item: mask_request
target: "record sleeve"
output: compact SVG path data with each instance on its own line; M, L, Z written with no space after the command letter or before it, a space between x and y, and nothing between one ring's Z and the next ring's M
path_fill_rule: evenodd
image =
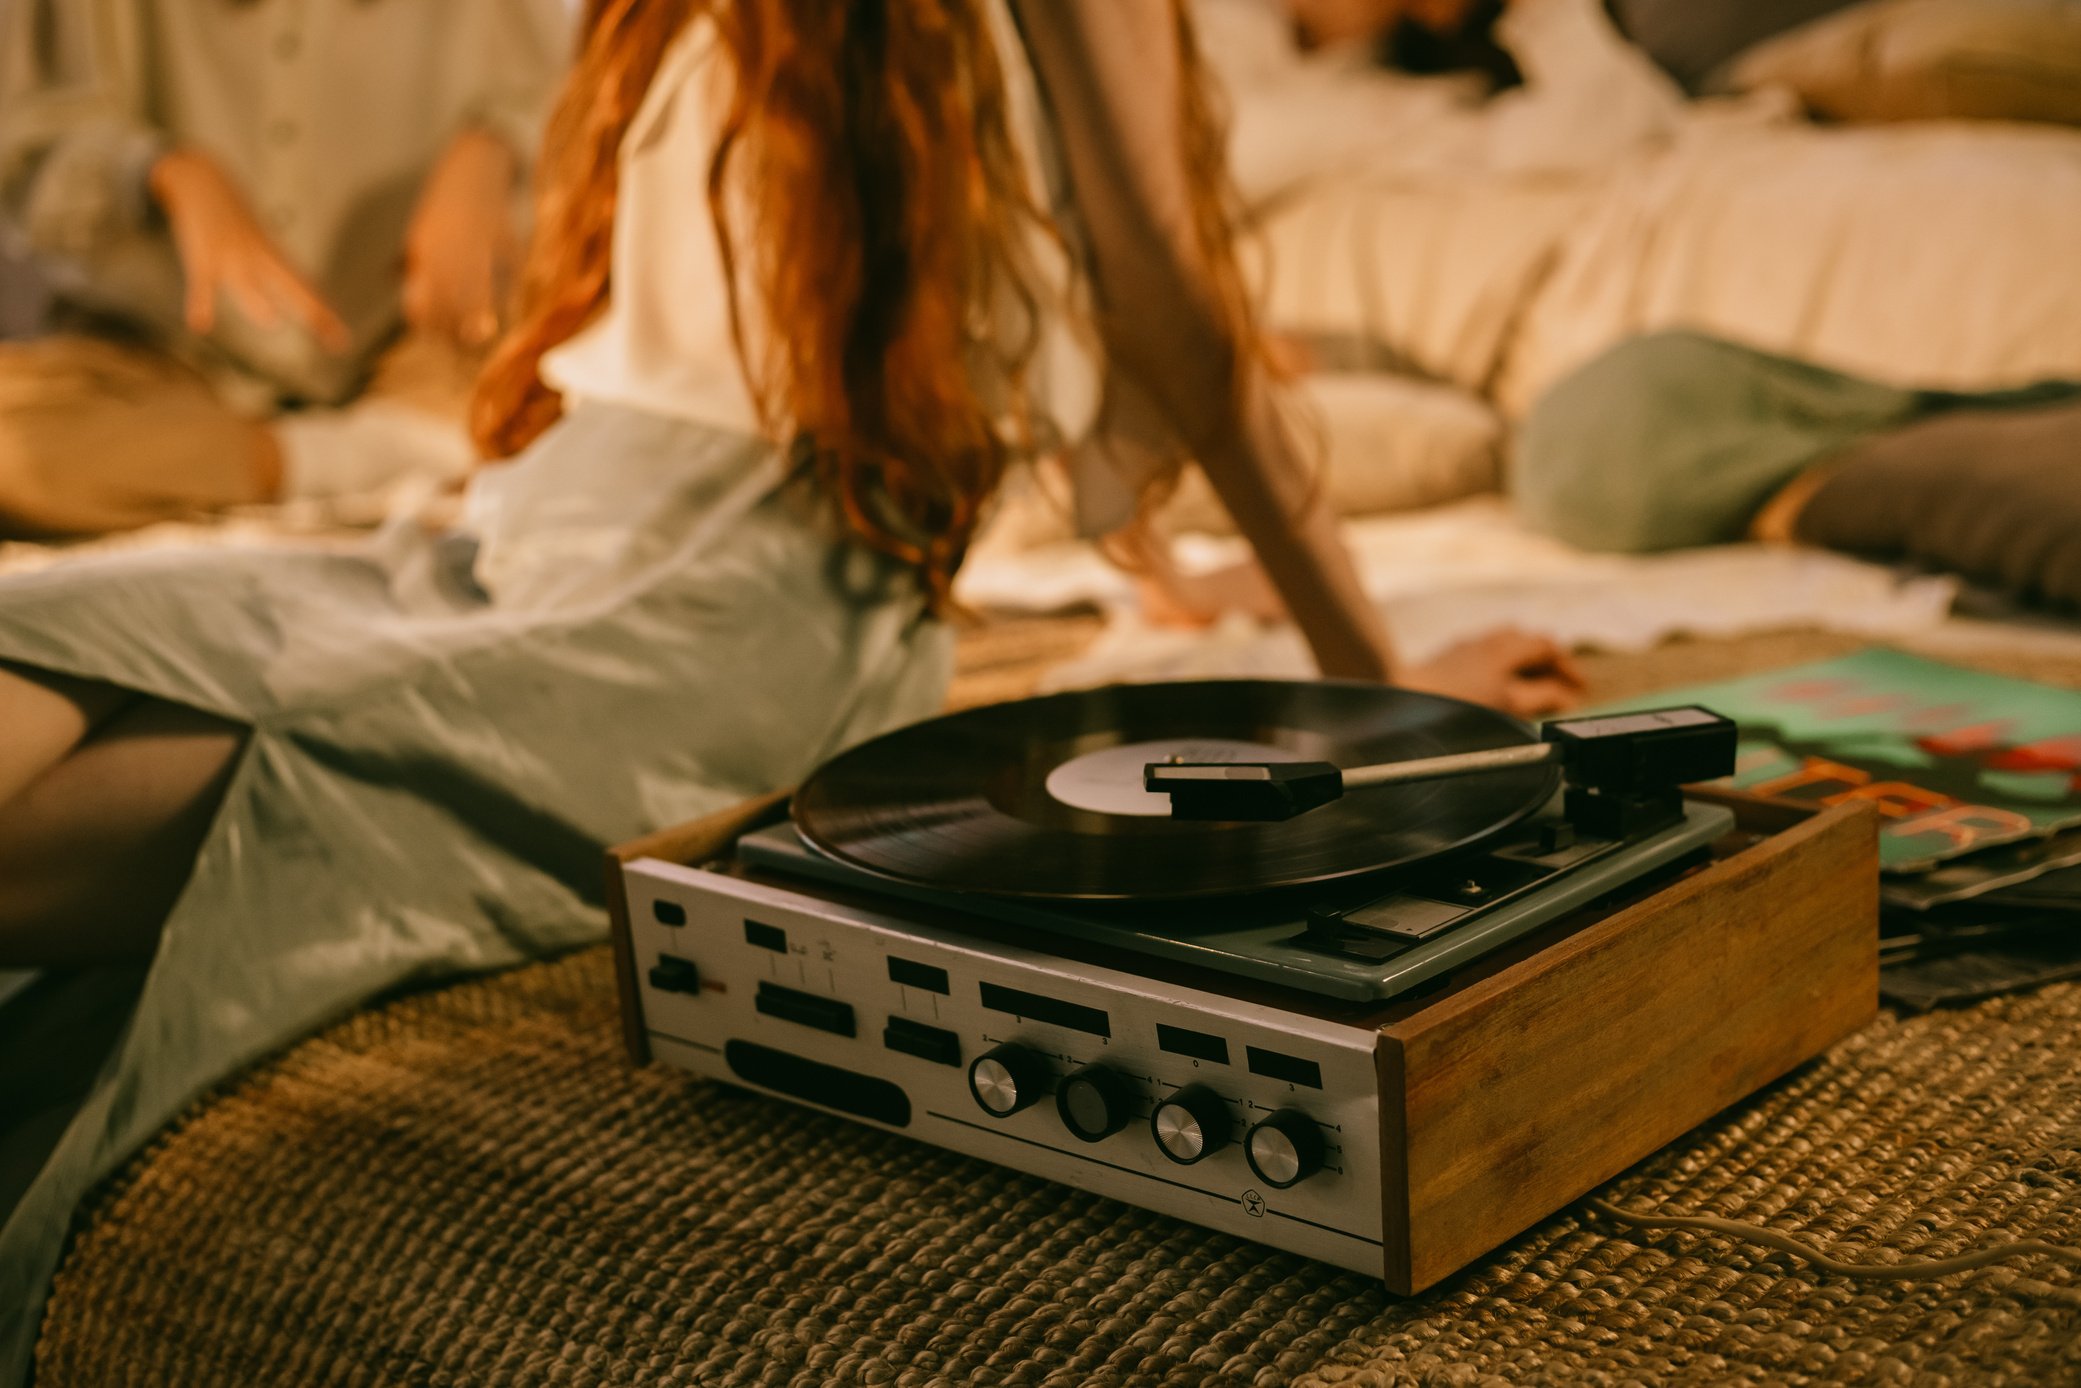
M2081 825L2081 691L1991 675L1877 647L1851 656L1717 683L1663 691L1616 707L1635 708L1697 702L1739 722L1742 742L1732 786L1754 794L1826 804L1863 800L1881 812L1880 865L1889 874L1920 873L1948 860Z

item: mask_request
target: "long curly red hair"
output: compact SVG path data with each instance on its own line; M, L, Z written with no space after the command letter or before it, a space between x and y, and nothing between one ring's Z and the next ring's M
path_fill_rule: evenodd
M563 403L539 372L544 354L585 327L609 300L619 148L674 37L699 16L712 21L734 70L734 88L707 180L708 199L727 267L740 362L769 433L797 449L861 540L913 567L937 608L1009 463L1035 442L1023 392L1032 331L977 337L978 307L992 302L1022 305L1031 329L1030 231L1050 222L1033 202L1010 132L1005 84L982 0L588 0L579 56L549 125L537 181L535 232L519 285L514 326L491 357L473 402L472 432L487 458L513 456L560 418ZM1182 114L1202 252L1243 341L1249 316L1229 240L1221 128L1202 82L1183 0L1170 0L1188 73ZM736 295L740 269L771 332L753 342Z

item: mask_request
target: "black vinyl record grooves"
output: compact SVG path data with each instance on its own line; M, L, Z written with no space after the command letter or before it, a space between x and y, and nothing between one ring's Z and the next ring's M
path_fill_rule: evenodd
M1418 861L1481 839L1541 808L1559 785L1558 769L1540 764L1456 779L1356 791L1326 806L1278 823L1183 822L1168 818L1168 799L1142 789L1142 767L1151 760L1311 760L1350 766L1510 746L1534 740L1527 726L1495 710L1438 696L1347 682L1208 681L1114 686L979 708L901 728L842 753L815 772L794 796L794 823L811 845L831 857L885 877L944 890L1052 900L1180 899L1217 896L1326 882Z

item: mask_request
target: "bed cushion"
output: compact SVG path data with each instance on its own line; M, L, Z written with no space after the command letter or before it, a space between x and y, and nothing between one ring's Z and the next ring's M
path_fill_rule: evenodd
M1592 216L1605 197L1603 177L1507 175L1476 171L1463 175L1373 177L1319 185L1263 217L1244 246L1254 279L1263 284L1263 320L1283 332L1376 344L1378 369L1402 371L1485 394L1502 366L1521 319L1574 230Z
M1314 443L1332 503L1341 515L1354 517L1418 509L1497 488L1505 426L1483 401L1451 387L1372 371L1312 373L1298 379L1293 389L1294 418L1303 438ZM1066 489L1051 472L1021 474L1011 481L977 548L980 554L1011 553L1074 540L1075 524ZM1172 532L1233 533L1234 523L1202 474L1190 469L1160 517Z
M2027 120L2081 124L2081 4L2071 0L1871 0L1758 45L1733 61L1717 85L1743 92L1774 85L1790 88L1816 113L1840 120L1875 121L1956 118Z
M1730 58L1762 40L1841 9L1854 0L1609 0L1609 8L1620 30L1680 82L1694 88Z
M1495 397L1507 417L1520 417L1547 387L1624 338L1664 328L1684 327L1890 384L1976 391L2048 378L2081 379L2081 256L2074 253L2081 220L2081 133L2060 127L1948 122L1829 128L1731 124L1697 128L1674 149L1622 168L1574 223L1513 334Z
M1303 437L1313 435L1332 504L1340 515L1353 518L1420 509L1498 488L1505 431L1501 420L1484 402L1455 388L1377 373L1340 372L1312 374L1298 382L1298 418ZM1236 527L1202 473L1189 472L1162 517L1173 532L1230 533Z

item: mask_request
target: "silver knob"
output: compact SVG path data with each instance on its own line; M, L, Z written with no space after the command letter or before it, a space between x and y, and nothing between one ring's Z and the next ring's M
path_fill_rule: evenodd
M1007 1117L1030 1105L1042 1096L1047 1084L1048 1068L1041 1058L1023 1046L1007 1043L996 1046L976 1059L970 1067L968 1078L972 1094L979 1106L994 1117Z
M1084 1067L1069 1075L1057 1090L1058 1113L1065 1127L1080 1140L1094 1143L1120 1130L1131 1119L1135 1095L1122 1077L1108 1067L1094 1064Z
M1205 1085L1195 1084L1181 1089L1159 1102L1151 1116L1152 1133L1159 1148L1168 1158L1180 1164L1193 1164L1228 1143L1233 1132L1228 1107L1217 1093Z
M1305 1114L1295 1109L1281 1109L1250 1128L1245 1140L1245 1156L1252 1170L1269 1185L1281 1189L1296 1185L1322 1168L1326 1155L1326 1146L1319 1126Z

